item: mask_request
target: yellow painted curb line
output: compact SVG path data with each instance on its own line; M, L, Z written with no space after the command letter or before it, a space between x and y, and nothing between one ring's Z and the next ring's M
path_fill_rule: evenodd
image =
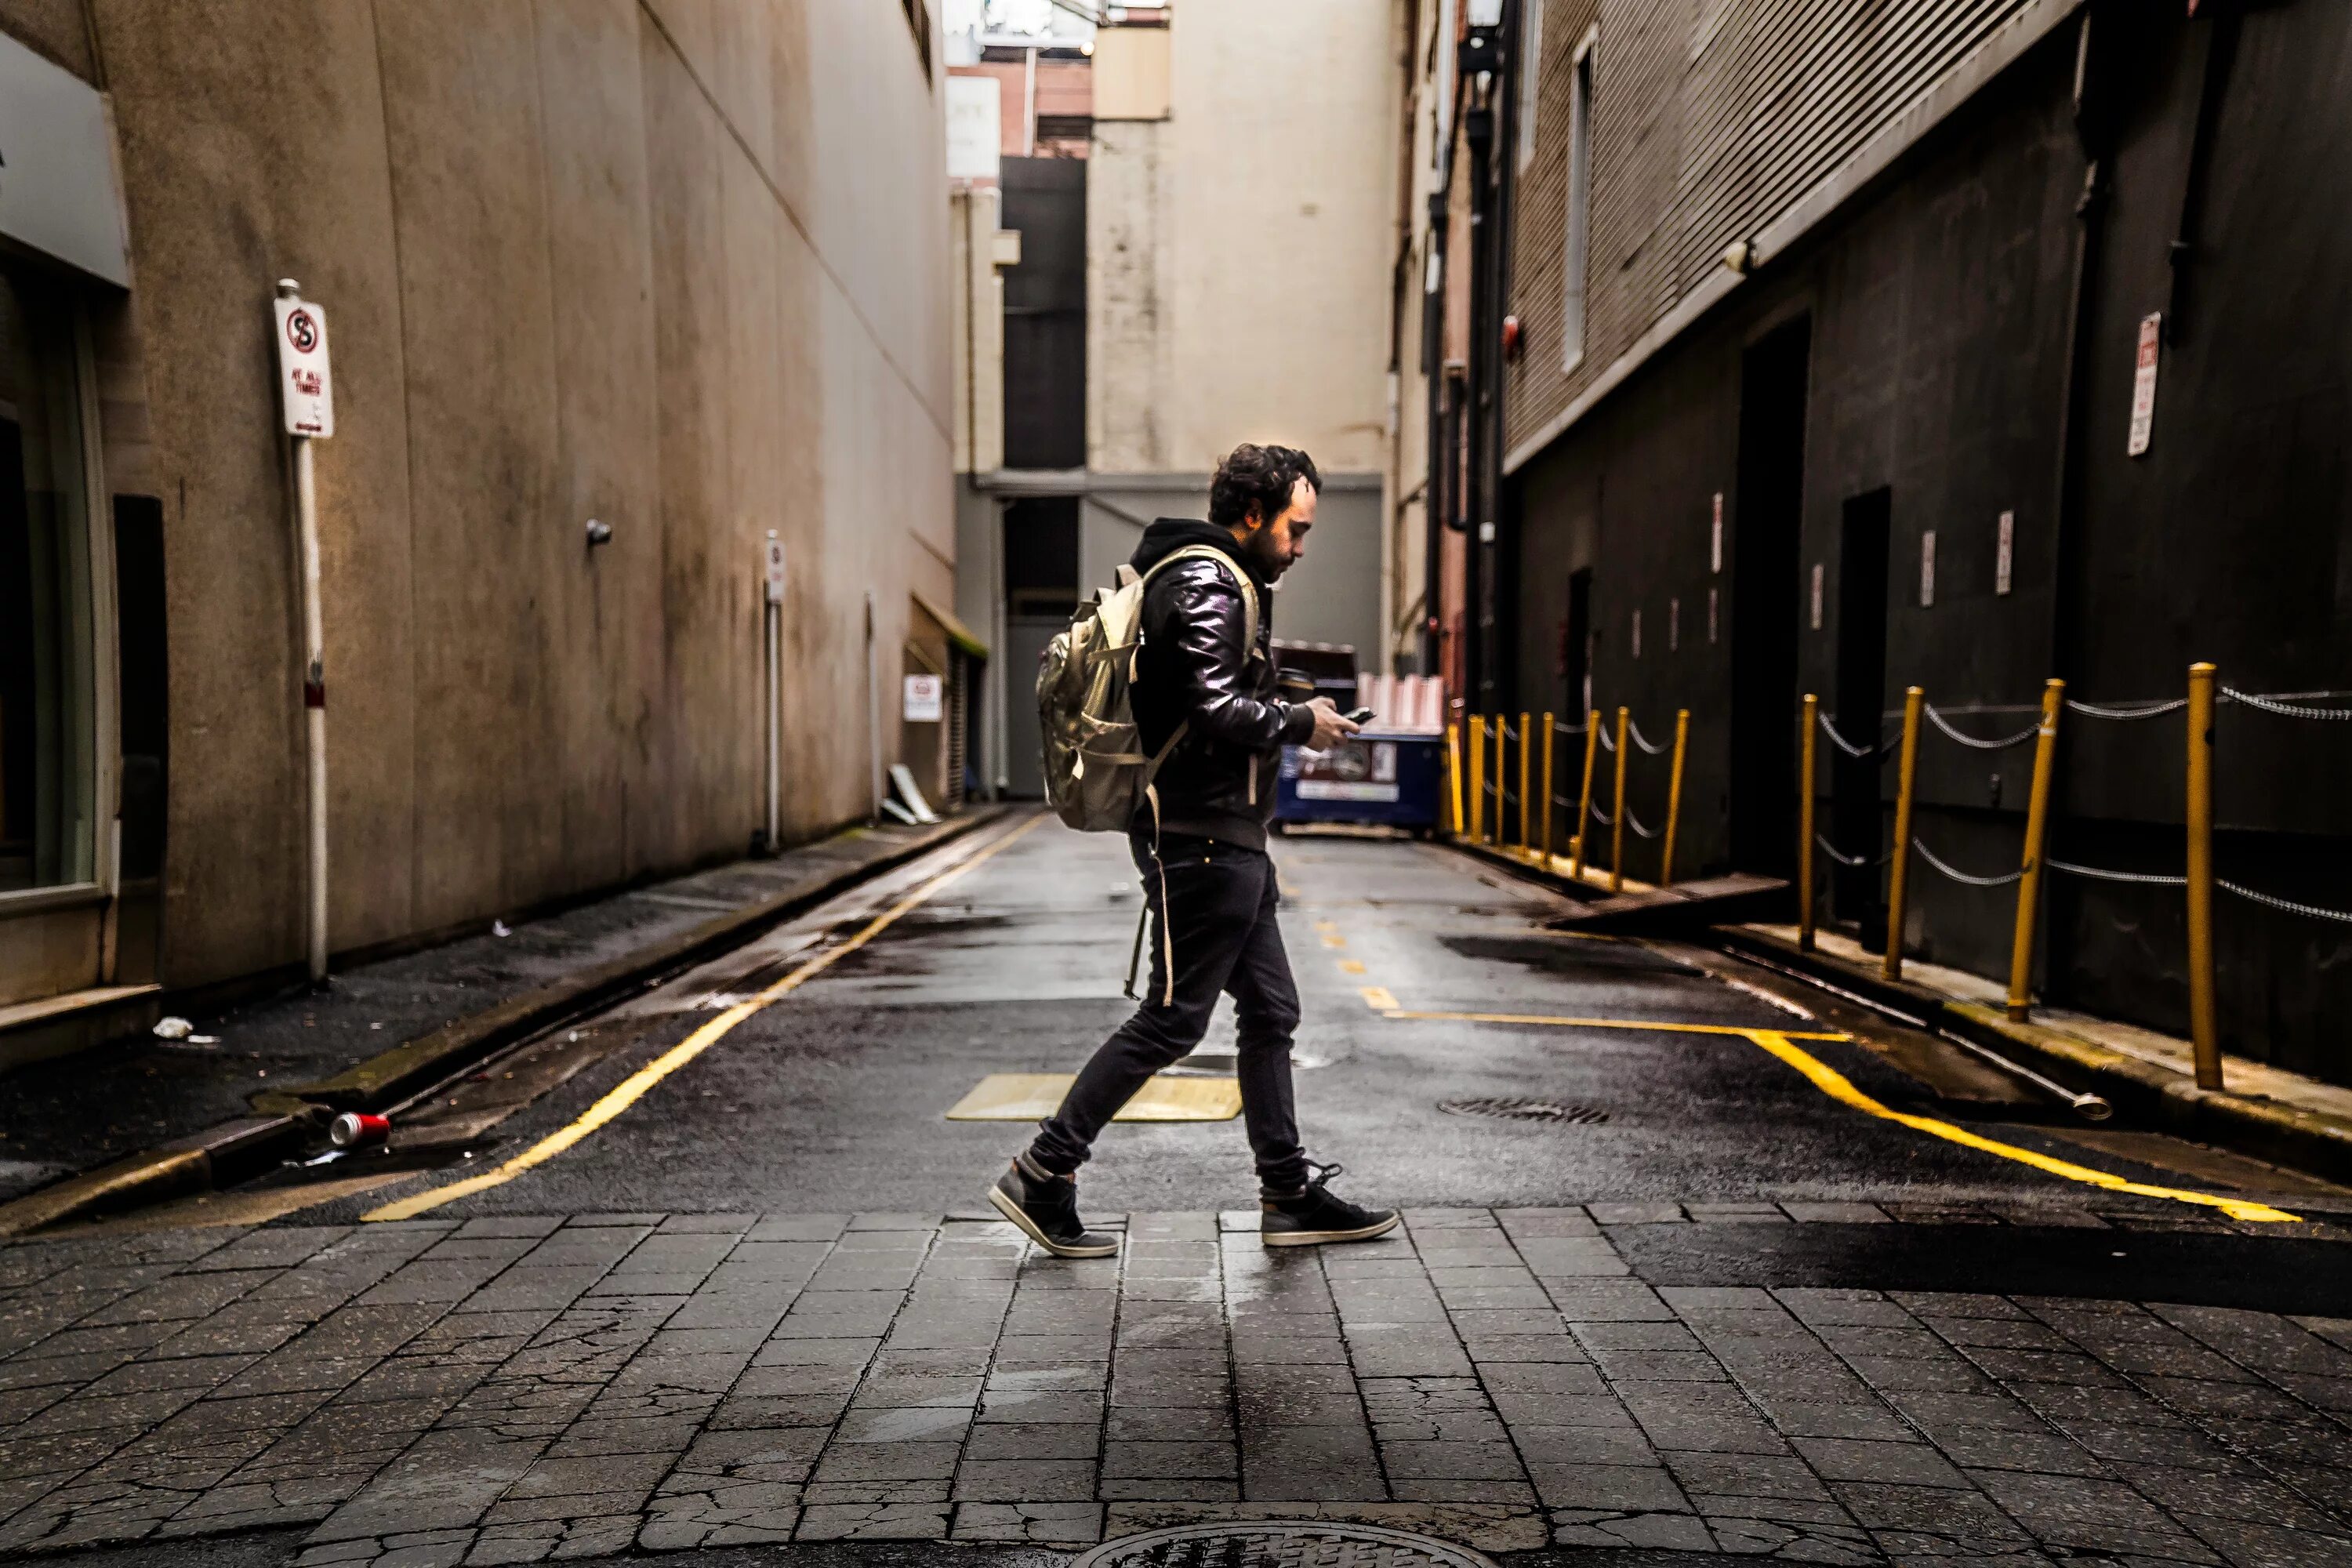
M2140 1183L2035 1151L1985 1137L1947 1121L1895 1110L1859 1089L1848 1079L1794 1043L1798 1040L1850 1040L1853 1037L1841 1033L1785 1031L1714 1025L1515 1015L1384 1010L1387 1018L1644 1030L1743 1037L1792 1068L1829 1098L1865 1113L1959 1145L2008 1159L2061 1178L2113 1191L2217 1209L2234 1219L2255 1223L2296 1223L2302 1216L2253 1201Z
M1961 1145L2001 1156L2064 1178L2111 1190L2219 1209L2237 1220L2263 1223L2294 1223L2301 1216L2251 1201L2138 1183L2031 1150L1989 1139L1937 1119L1895 1111L1857 1089L1843 1075L1793 1044L1790 1037L1777 1030L1747 1031L1753 1043L1789 1064L1829 1097L1864 1112Z
M558 1155L625 1112L646 1092L751 1017L865 944L952 881L1003 849L1046 819L1041 814L928 882L872 920L844 942L822 952L749 999L726 1009L606 1093L577 1119L494 1169L383 1205L362 1215L364 1221L406 1220L459 1198L504 1184Z

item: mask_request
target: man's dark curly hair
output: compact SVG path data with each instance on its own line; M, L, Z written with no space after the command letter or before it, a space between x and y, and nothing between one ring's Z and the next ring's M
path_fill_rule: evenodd
M1282 446L1245 444L1236 447L1219 465L1210 492L1209 521L1219 527L1236 528L1244 525L1255 504L1262 520L1271 523L1290 503L1296 483L1302 478L1319 494L1321 479L1311 458L1305 451Z

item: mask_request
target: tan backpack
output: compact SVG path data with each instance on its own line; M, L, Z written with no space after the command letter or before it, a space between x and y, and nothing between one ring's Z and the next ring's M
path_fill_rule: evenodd
M1152 813L1156 861L1159 805L1152 779L1190 728L1181 722L1155 755L1144 755L1130 703L1130 688L1137 672L1145 594L1152 578L1167 567L1189 559L1213 559L1231 575L1244 600L1246 657L1257 658L1258 603L1255 586L1228 552L1210 544L1195 544L1173 551L1139 576L1130 565L1119 567L1119 582L1080 607L1068 627L1051 641L1040 662L1036 689L1043 741L1043 768L1046 798L1063 822L1081 831L1127 831L1142 805ZM1129 977L1130 995L1141 937L1140 924ZM1168 987L1172 998L1173 951L1166 954Z

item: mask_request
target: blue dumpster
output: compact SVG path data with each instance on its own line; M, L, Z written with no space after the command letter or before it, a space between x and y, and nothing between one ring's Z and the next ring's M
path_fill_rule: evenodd
M1318 754L1296 746L1285 747L1279 777L1276 816L1279 824L1369 824L1427 832L1439 823L1444 737L1422 732L1366 730Z

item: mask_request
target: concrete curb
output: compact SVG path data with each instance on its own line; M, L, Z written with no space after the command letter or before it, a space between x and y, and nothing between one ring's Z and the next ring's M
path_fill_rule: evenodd
M800 885L605 962L525 991L355 1065L331 1078L257 1098L263 1115L232 1121L72 1177L0 1206L0 1237L13 1237L107 1212L117 1212L206 1190L251 1174L305 1140L311 1131L314 1105L341 1110L381 1110L504 1047L620 998L671 973L738 946L762 931L1008 815L999 805L968 812L869 861Z
M1727 926L1714 928L1714 940L1735 953L1743 952L1918 1017L2021 1062L2078 1091L2096 1092L2134 1121L2336 1181L2352 1182L2352 1124L2341 1119L2260 1097L2200 1089L2186 1077L2048 1026L2010 1020L2003 1010L1952 999L1916 984L1890 981L1763 932Z

